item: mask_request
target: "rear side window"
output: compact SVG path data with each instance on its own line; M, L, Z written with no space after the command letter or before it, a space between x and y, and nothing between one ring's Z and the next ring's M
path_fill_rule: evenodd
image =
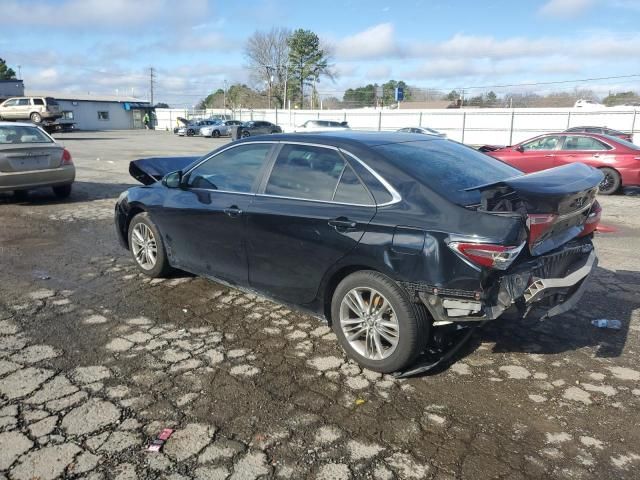
M373 205L374 201L366 188L349 165L345 165L334 195L333 201L343 203L363 205Z
M189 173L188 184L191 187L243 193L250 193L271 148L271 144L256 143L237 146L226 150L210 158L195 168Z
M39 98L33 98L32 101L34 105L39 105L44 106L44 100Z
M608 150L611 148L594 138L581 136L567 136L564 143L563 150L580 150L597 151Z
M277 158L265 190L265 194L280 196L321 201L332 201L338 182L346 164L340 154L334 150L326 148L303 145L285 145L281 150Z
M477 190L465 191L465 189L492 183L522 175L522 172L506 164L464 145L448 140L428 140L381 145L374 148L384 155L389 162L409 176L451 201L463 206L478 204L480 200L480 194Z

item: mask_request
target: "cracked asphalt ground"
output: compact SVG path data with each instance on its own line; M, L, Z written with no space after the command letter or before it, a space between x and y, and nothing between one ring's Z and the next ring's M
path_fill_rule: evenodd
M450 369L402 381L361 369L344 357L331 330L322 322L262 298L187 275L153 281L138 274L127 253L118 247L112 225L112 209L118 194L134 181L127 175L128 160L148 156L203 153L228 140L177 138L166 132L77 132L58 136L73 153L79 180L71 199L61 203L46 191L34 193L28 201L18 203L7 195L0 198L0 478L23 479L81 478L98 479L249 479L260 478L489 479L612 479L637 478L640 470L640 293L640 196L603 197L604 223L618 231L596 236L601 263L578 310L543 323L497 321L477 333ZM176 430L161 453L145 453L144 447L166 426ZM622 330L597 330L589 321L599 318L621 319Z

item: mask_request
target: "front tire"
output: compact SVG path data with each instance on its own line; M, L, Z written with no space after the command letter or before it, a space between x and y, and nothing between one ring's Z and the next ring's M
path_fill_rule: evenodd
M347 354L363 367L377 372L388 373L400 370L413 363L423 348L426 330L425 320L398 285L388 277L375 271L358 271L348 276L340 282L333 295L331 309L333 329L341 345Z
M160 232L149 216L147 212L143 212L134 216L130 223L128 233L128 241L131 254L138 269L148 276L154 278L165 277L170 273L171 269L168 261Z
M40 114L36 112L32 112L34 113L31 113L30 118L33 123L39 124L42 122L42 118Z
M620 189L621 185L621 179L619 173L614 169L605 167L600 169L605 177L600 184L599 189L600 187L599 193L606 195L611 195L615 193Z
M195 133L194 130L190 129L189 128L186 132L186 136L194 136Z
M70 184L68 185L67 185L52 187L54 193L57 198L61 199L65 199L69 197L71 193L72 189L72 185Z
M212 133L212 137L215 138L219 138L220 136L220 132L218 130L214 130Z

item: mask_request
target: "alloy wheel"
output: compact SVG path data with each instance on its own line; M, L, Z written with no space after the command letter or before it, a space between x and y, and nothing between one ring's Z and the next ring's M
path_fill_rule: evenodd
M131 237L131 245L134 257L142 269L149 270L153 269L157 261L157 245L155 237L150 228L145 223L137 223L133 229Z
M370 360L381 360L389 357L396 349L399 339L399 326L396 314L391 304L381 293L374 289L365 287L351 289L343 298L340 307L340 327L350 345L357 353Z
M609 173L605 173L604 177L599 186L599 190L602 192L607 192L612 188L614 184L614 180L613 175Z

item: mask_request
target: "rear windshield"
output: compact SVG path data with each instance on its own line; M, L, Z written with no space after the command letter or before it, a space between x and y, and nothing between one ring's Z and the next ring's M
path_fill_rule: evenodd
M50 143L54 143L51 139L39 129L35 127L25 126L13 126L2 125L0 128L0 145L15 144L27 144Z
M447 140L430 140L388 144L375 147L395 166L444 197L457 204L464 206L474 205L480 203L480 191L465 191L465 189L499 181L516 176L522 175L522 172L502 162L459 143Z
M609 135L604 135L604 136L609 138L609 139L622 145L630 149L640 151L640 146L636 145L636 144L620 138Z
M58 102L54 99L50 97L46 97L46 104L49 105L58 105Z

